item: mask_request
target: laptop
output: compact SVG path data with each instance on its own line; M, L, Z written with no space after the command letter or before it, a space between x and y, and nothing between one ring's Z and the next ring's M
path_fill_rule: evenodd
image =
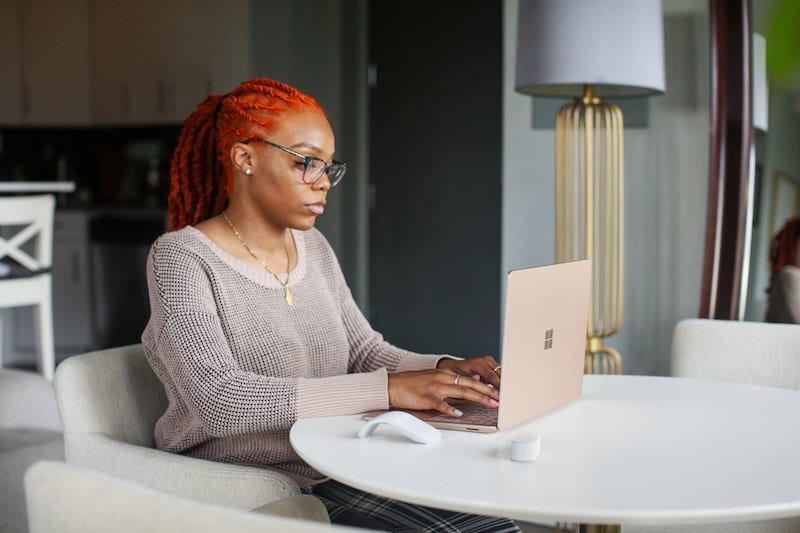
M448 400L465 414L457 418L434 411L405 410L438 428L443 429L488 433L506 429L527 421L579 397L582 390L588 313L590 302L591 260L581 260L551 265L514 270L507 274L506 303L503 332L502 367L499 407L494 409L461 400ZM367 412L363 417L370 420L386 410Z

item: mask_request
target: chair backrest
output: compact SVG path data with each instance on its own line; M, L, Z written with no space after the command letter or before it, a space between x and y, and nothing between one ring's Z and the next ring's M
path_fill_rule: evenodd
M687 319L678 323L674 331L672 349L672 376L698 377L787 388L800 390L800 325L701 319Z
M154 447L153 432L156 421L167 409L167 400L163 387L146 361L141 343L87 353L66 358L57 368L54 381L68 454L70 434L101 433L123 442L146 447Z
M368 530L325 525L308 520L293 519L233 509L176 496L79 466L59 462L39 461L25 473L25 485L30 533L132 533L136 532L165 533L177 531L191 531L195 533L209 533L221 531L240 533L278 531L290 533L321 532L364 532Z
M44 379L41 375L31 371L4 368L0 370L0 430L7 428L41 428L61 432L61 427L53 385Z
M13 259L32 272L50 268L52 264L52 253L55 200L52 195L0 197L0 227L12 227L21 226L20 230L12 232L6 229L0 238L0 259L7 256ZM37 238L30 254L25 244L35 238Z

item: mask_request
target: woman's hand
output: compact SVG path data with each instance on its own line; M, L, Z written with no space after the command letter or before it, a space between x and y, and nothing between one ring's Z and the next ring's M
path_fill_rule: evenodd
M438 362L437 369L444 369L451 370L457 373L475 378L476 377L485 383L492 385L496 389L500 389L500 366L494 358L493 356L484 356L459 360L444 358Z
M421 410L428 410L432 409L453 416L461 416L461 412L447 402L446 398L462 399L494 408L498 406L499 394L498 390L471 376L447 369L433 369L420 371L395 373L388 376L388 387L389 403L391 407Z

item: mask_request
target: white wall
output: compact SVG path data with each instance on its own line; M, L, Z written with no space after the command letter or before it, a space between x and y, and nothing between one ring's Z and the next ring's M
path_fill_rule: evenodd
M651 98L649 127L645 129L627 129L625 133L625 292L623 326L607 343L621 351L623 359L623 372L639 374L668 374L672 330L679 319L697 316L699 308L708 178L708 27L705 1L665 1L665 13L676 32L666 35L667 63L667 95ZM508 269L554 262L554 130L532 130L531 125L532 99L514 92L517 0L505 0L504 82L502 278Z

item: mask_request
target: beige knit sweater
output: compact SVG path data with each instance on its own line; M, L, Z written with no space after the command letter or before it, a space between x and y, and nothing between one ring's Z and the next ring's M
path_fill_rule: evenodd
M298 257L289 285L294 297L294 306L286 305L283 288L270 274L224 252L196 228L188 227L162 236L151 247L147 270L151 316L142 336L146 357L165 388L169 405L155 427L156 445L161 449L211 460L247 465L268 465L285 471L302 485L322 481L322 476L299 459L290 446L289 429L298 418L351 414L388 407L387 372L434 368L440 356L415 354L392 346L372 330L352 298L332 249L318 230L294 231Z

